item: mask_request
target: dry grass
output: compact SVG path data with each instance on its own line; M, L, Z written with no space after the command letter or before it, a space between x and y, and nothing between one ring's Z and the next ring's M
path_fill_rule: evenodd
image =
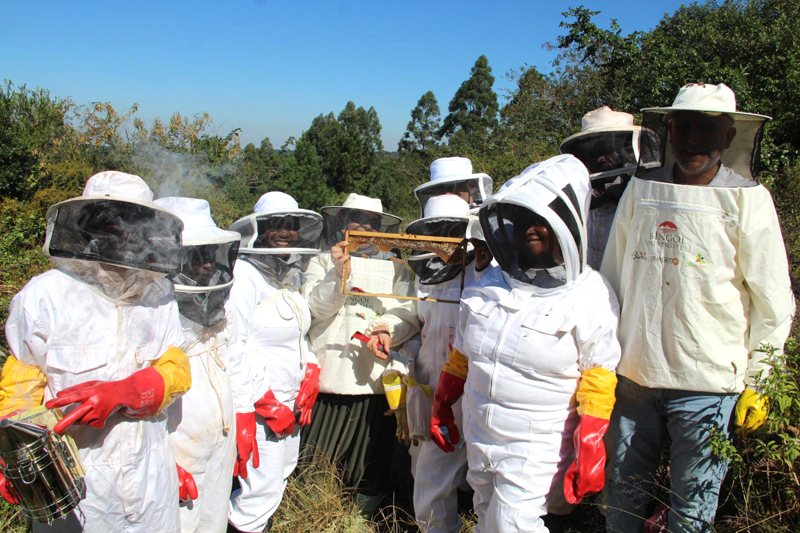
M335 533L414 533L419 531L415 523L412 510L394 502L380 508L372 520L368 520L361 515L355 500L355 491L345 486L335 465L323 454L315 454L290 478L281 503L272 520L270 533L316 532ZM475 523L475 516L462 516L463 525L460 533L471 533Z
M376 529L360 514L353 497L353 491L345 487L335 466L326 456L318 454L295 475L290 478L281 503L272 520L271 533L292 533L310 531L325 533L372 533Z
M0 531L7 533L26 533L31 531L29 519L24 515L19 507L10 505L0 498Z

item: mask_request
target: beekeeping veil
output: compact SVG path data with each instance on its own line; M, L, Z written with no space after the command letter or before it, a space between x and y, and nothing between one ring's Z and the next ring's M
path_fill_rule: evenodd
M643 155L643 164L653 163L657 156L657 152L647 151L641 155L639 149L640 137L644 135L653 135L652 131L645 130L633 124L633 115L612 110L608 105L586 113L582 118L582 128L580 132L568 137L561 143L560 150L562 154L571 154L578 158L587 168L592 181L593 195L591 209L596 208L610 201L617 203L627 182L634 173L639 159ZM649 147L653 144L652 140L644 145Z
M323 248L328 249L337 243L344 240L346 229L387 233L397 233L402 221L400 217L383 212L382 201L378 199L351 193L346 199L342 206L325 206L320 209L324 221ZM379 259L385 259L395 254L384 252L380 252L376 246L371 245L357 251L357 254Z
M643 108L643 127L656 133L656 135L641 138L641 150L656 153L653 164L640 164L636 173L637 177L644 177L652 171L662 167L667 168L676 161L669 144L669 122L676 111L693 111L715 116L726 114L733 120L736 134L728 148L722 152L721 163L746 179L757 180L760 162L760 145L764 124L770 117L758 114L736 111L736 97L732 90L724 84L688 84L680 89L675 99L670 107Z
M420 204L420 217L425 217L425 207L430 198L446 194L454 194L460 196L467 201L474 214L485 199L492 194L492 178L484 173L473 173L472 160L462 157L449 157L436 159L430 164L430 181L417 187L414 192Z
M179 272L181 267L181 233L183 225L178 217L154 205L152 192L140 177L115 171L108 171L91 176L81 196L51 206L47 213L46 240L42 250L53 262L106 296L116 300L127 300L141 295L150 280Z
M590 196L590 182L586 167L573 155L560 155L530 166L518 176L506 182L500 190L486 201L479 214L480 222L489 247L499 265L516 286L531 287L540 292L569 286L578 280L586 269L586 228L585 221L589 210ZM544 268L529 268L531 252L525 247L520 236L532 225L544 225L550 226L550 240L557 239L563 259L563 265L556 261L551 250L532 259Z
M404 231L409 234L444 237L466 238L466 231L471 218L476 218L469 216L469 204L460 197L452 194L446 194L430 198L425 207L425 216L409 224ZM445 282L455 278L461 274L463 267L462 263L447 264L435 254L419 250L414 250L409 258L408 263L422 285L433 285ZM468 249L466 262L470 263L474 258L474 250Z
M295 199L289 195L281 192L274 191L263 194L254 206L254 213L236 221L230 229L241 234L241 244L239 250L242 258L255 266L271 279L282 282L290 272L305 272L311 257L319 253L319 241L323 226L322 218L319 214L309 210L300 209Z
M205 326L211 326L220 322L226 317L224 307L233 283L233 267L236 259L240 238L239 233L223 230L217 227L212 218L209 204L206 200L182 197L167 197L155 200L155 204L171 212L180 218L185 226L182 235L183 265L181 271L170 277L174 284L175 294L181 315L196 323Z

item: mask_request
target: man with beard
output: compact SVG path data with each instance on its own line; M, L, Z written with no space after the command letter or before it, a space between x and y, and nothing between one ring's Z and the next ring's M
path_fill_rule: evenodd
M622 197L602 264L602 271L616 291L621 304L620 337L622 356L618 369L617 401L609 431L609 451L607 527L611 531L642 531L654 472L670 436L670 491L669 532L708 531L713 523L721 484L727 469L727 461L715 455L709 446L712 433L730 434L732 422L742 431L756 430L766 419L768 400L760 391L760 379L769 369L769 346L779 354L789 333L794 308L785 249L775 209L769 192L756 181L758 146L763 125L769 117L736 111L735 94L726 85L687 85L681 89L671 107L643 109L643 127L660 133L660 167L649 172L641 166Z

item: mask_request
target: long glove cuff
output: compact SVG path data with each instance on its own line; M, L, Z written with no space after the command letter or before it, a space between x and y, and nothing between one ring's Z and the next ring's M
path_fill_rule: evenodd
M468 373L468 358L457 349L453 349L448 356L448 361L443 366L442 373L447 373L453 375L465 381Z
M595 368L584 371L581 376L576 396L579 405L577 409L579 415L587 415L606 420L610 419L615 401L615 391L617 380L615 373L604 368Z
M399 371L390 369L383 372L382 379L386 398L389 406L392 410L396 410L406 404L406 392L407 388Z
M463 394L466 379L450 373L443 369L440 373L439 380L434 393L434 406L439 405L443 405L452 406Z

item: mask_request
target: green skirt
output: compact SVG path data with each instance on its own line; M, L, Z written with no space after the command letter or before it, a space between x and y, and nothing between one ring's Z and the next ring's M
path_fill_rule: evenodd
M314 406L311 423L301 430L301 457L320 451L335 461L341 469L345 486L368 491L383 492L389 481L391 473L391 462L396 430L396 423L394 415L384 416L384 412L389 409L385 396L381 394L357 395L343 395L320 393Z

